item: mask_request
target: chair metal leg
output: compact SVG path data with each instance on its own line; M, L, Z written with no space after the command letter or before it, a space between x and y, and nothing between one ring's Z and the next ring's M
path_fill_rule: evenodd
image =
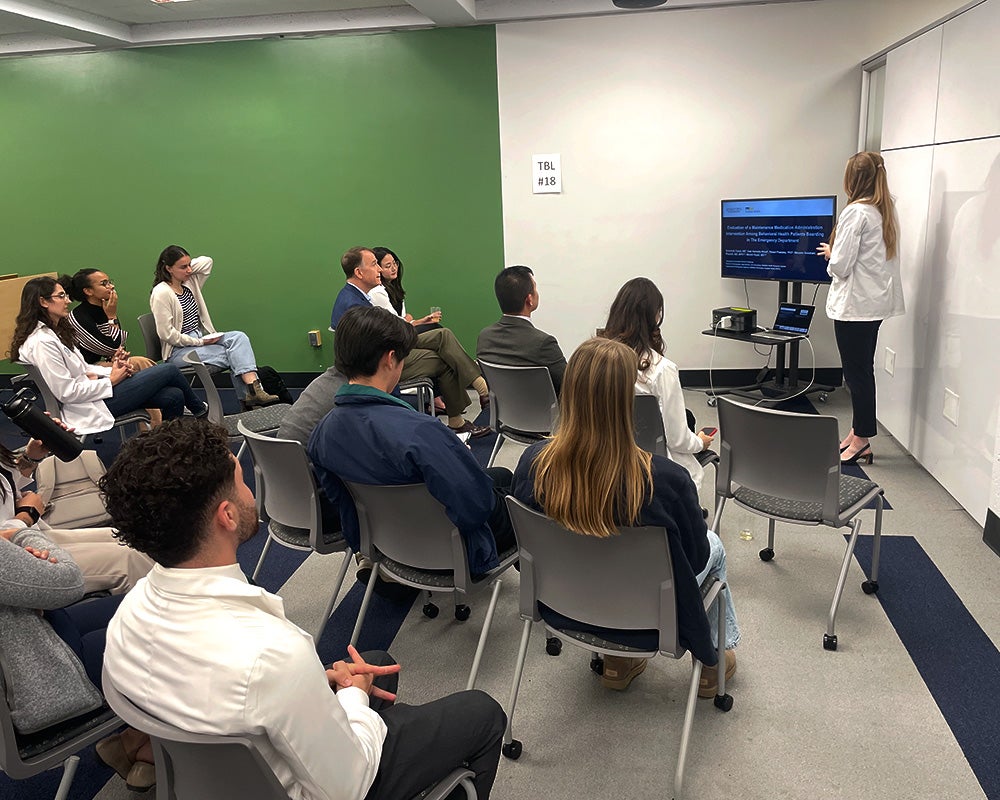
M360 608L357 620L350 640L350 644L356 647L360 632L375 585L380 573L379 565L376 563L373 568L367 585L362 604Z
M504 438L502 432L498 431L497 434L497 439L490 457L487 464L487 468L491 468L501 448Z
M716 505L715 512L711 529L717 534L721 535L720 531L722 513L726 502L726 497L717 493L716 498Z
M513 744L512 721L527 650L531 632L532 620L527 618L523 623L522 633L512 686L506 711L507 717L507 727L504 734L503 747L510 748ZM519 754L519 745L517 749Z
M474 688L482 656L488 636L496 606L502 581L498 579L494 581L491 599L484 621L466 688L470 690Z
M725 584L723 583L720 587L715 601L718 609L718 632L717 651L718 657L717 676L718 686L716 696L721 699L726 693L726 664L725 655L727 636L727 626L725 602L723 595Z
M240 461L246 449L247 445L245 440L243 440L237 453L236 457L237 461Z
M876 497L876 507L873 543L872 563L869 580L877 585L879 568L881 537L882 518L884 503L884 499L881 494Z
M769 518L768 523L768 543L767 547L772 550L774 548L775 522L774 518Z
M335 602L344 582L351 558L351 551L344 551L342 563L338 570L338 575L330 599L314 636L314 642L318 643L321 636L332 614Z
M692 656L692 670L679 750L678 759L675 771L673 800L681 800L681 790L688 746L695 712L702 669L702 663ZM724 660L720 664L720 682L725 673Z
M845 553L829 614L827 632L824 643L831 642L832 646L828 646L828 649L836 649L835 622L837 612L842 595L851 561L861 526L861 520L856 518L852 523L852 532Z
M251 580L256 581L256 580L261 569L270 546L272 542L272 538L269 531L266 535L266 540L256 566L251 576Z
M55 800L67 800L71 787L80 759L77 755L71 755L63 764L63 773L55 796Z

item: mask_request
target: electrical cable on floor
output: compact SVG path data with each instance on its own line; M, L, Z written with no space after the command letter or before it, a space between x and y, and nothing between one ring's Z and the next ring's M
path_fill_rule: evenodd
M816 358L814 349L808 337L804 337L804 341L808 344L812 357L812 364L811 377L809 383L801 390L787 397L781 399L780 402L785 402L806 394L815 381L816 375ZM763 398L753 405L756 407L761 403L774 400L774 398Z

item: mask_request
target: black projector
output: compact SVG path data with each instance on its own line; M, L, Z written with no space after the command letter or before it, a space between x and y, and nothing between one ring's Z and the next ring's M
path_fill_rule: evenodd
M756 310L742 307L724 307L713 309L713 328L731 330L737 332L744 332L749 333L755 331L757 327L756 320ZM724 317L731 317L731 325L725 326L719 324Z

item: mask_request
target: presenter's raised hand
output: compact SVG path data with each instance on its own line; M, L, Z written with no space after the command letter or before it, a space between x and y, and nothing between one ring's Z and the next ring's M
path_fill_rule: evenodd
M823 256L829 262L831 255L831 248L829 243L823 242L816 248L818 254Z

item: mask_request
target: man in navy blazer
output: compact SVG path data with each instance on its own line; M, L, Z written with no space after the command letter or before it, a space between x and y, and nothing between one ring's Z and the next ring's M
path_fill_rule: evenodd
M538 308L539 296L532 270L526 266L512 266L503 270L495 279L495 293L503 315L499 321L481 331L477 343L477 359L507 366L543 366L548 367L555 391L559 393L566 364L566 360L555 337L535 328L530 319L532 312Z
M330 500L339 506L344 537L356 552L360 546L360 534L356 508L343 480L372 485L426 484L432 496L439 500L465 540L471 573L480 576L499 564L498 554L514 549L516 542L504 499L511 485L512 473L504 468L483 469L461 439L437 419L420 413L390 393L399 381L405 360L417 341L413 326L388 311L377 307L359 307L348 310L339 321L335 343L336 366L349 380L337 391L334 407L317 426L307 447L318 480Z

